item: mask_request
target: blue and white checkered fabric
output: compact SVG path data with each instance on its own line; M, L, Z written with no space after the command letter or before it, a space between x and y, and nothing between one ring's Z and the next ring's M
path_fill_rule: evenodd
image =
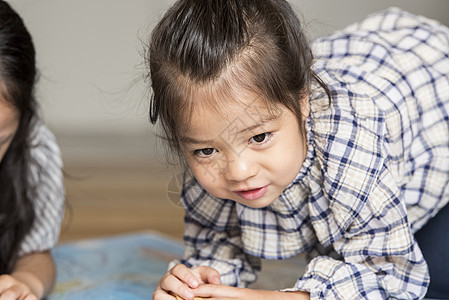
M393 8L372 15L362 21L332 35L316 40L313 47L316 60L314 69L331 90L333 98L330 103L323 90L316 85L310 97L311 112L307 122L308 154L300 172L292 184L270 206L260 209L246 207L229 200L215 198L206 192L193 177L187 174L182 194L182 200L186 210L185 240L187 248L183 262L188 265L210 265L221 272L223 283L236 286L245 286L256 279L256 274L260 267L259 258L281 259L306 251L312 257L306 272L290 290L309 290L312 299L414 299L424 297L429 281L427 266L412 234L418 230L449 201L449 29L434 21Z

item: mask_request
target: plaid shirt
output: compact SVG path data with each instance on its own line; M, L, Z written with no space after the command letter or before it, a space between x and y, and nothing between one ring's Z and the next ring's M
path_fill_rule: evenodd
M315 85L310 96L311 111L306 124L308 139L308 154L300 172L279 198L267 207L258 209L247 207L230 200L216 198L209 194L187 172L182 193L182 200L186 210L185 223L186 254L182 262L189 266L208 265L220 271L223 283L242 287L254 281L260 266L260 258L283 259L304 251L310 254L311 259L304 274L290 290L308 290L312 299L414 299L424 297L429 281L427 266L412 234L422 226L448 202L449 158L449 29L435 22L394 8L370 16L366 19L330 36L319 39L314 43L315 62L314 69L331 90L333 97L331 103L322 89Z

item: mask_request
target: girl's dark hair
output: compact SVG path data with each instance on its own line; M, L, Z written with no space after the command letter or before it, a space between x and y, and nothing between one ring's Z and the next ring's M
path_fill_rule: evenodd
M3 84L1 91L1 97L14 106L20 114L19 126L15 135L0 165L0 273L10 273L16 262L21 243L31 228L35 218L35 213L32 199L35 195L35 187L30 186L28 170L31 159L30 154L30 133L36 118L36 102L33 96L33 90L36 78L35 51L31 37L19 15L5 1L0 1L0 80Z
M217 90L225 93L237 85L261 96L271 108L281 104L290 109L297 117L303 133L302 110L303 100L309 92L310 85L313 78L328 91L325 86L312 70L313 57L307 37L303 33L299 19L290 5L285 0L179 0L169 9L153 31L146 59L150 69L150 78L153 91L149 115L154 125L160 117L163 132L172 149L180 151L179 137L183 129L182 122L189 118L193 102L188 100L190 92L196 87Z

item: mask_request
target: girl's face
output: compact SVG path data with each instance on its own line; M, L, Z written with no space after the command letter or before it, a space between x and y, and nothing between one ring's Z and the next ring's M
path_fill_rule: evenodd
M17 130L19 123L19 114L16 108L8 102L2 97L0 95L0 162L1 162Z
M283 106L269 110L265 102L256 97L251 97L246 94L236 100L232 99L224 99L219 107L211 107L196 105L189 125L181 138L181 149L192 172L199 183L210 193L216 197L233 200L244 205L255 208L260 208L270 205L296 177L303 163L307 152L307 148L304 136L300 131L297 118L290 110ZM201 95L197 95L196 101L201 102Z

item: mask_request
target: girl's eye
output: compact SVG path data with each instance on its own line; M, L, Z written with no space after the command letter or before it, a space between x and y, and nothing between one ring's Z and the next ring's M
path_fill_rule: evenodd
M194 151L194 153L196 156L203 157L208 157L215 153L217 150L213 148L206 148L202 149L199 149Z
M254 136L250 139L250 142L253 143L259 144L267 141L271 134L270 132L266 132L266 133L259 134Z

